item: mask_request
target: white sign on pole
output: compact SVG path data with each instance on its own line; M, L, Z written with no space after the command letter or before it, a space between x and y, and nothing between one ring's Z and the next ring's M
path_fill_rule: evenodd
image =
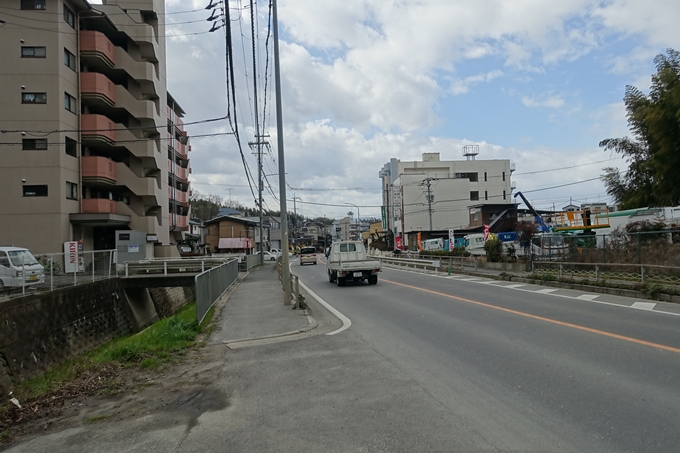
M453 229L449 229L449 251L453 251L455 242L454 230Z
M66 273L73 273L78 271L78 241L70 241L64 243L65 262L64 271Z

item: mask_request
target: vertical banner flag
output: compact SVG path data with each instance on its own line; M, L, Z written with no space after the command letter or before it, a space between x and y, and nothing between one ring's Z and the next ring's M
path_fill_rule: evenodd
M486 224L484 226L484 241L486 241L487 240L489 236L490 226Z
M386 206L381 206L381 211L382 225L382 229L385 230L387 229L386 209L385 207Z
M398 250L403 250L402 237L403 236L399 235L395 237L395 248Z
M419 231L417 234L417 246L419 251L423 250L422 249L421 234Z
M449 251L453 251L455 242L454 231L453 229L449 229Z
M74 241L69 241L64 243L65 264L64 269L64 273L72 273L77 272L78 268L78 242Z

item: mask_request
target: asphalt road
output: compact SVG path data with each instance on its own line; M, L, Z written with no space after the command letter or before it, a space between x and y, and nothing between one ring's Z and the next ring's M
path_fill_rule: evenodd
M51 433L16 446L9 451L88 451L201 452L205 451L310 452L421 452L439 451L530 452L678 452L680 411L680 307L618 297L459 276L433 276L386 269L375 286L364 284L341 287L328 283L324 265L302 266L293 261L293 269L313 292L348 318L352 326L332 336L341 324L308 295L312 315L320 321L320 335L229 350L222 345L205 346L206 360L180 376L182 383L154 402L143 391L119 401L108 401L85 408L80 419L105 418L103 422L72 424L69 429ZM127 410L134 398L146 398L144 409Z
M321 264L296 269L312 290L353 321L351 329L378 353L398 367L455 416L465 420L471 428L496 448L510 450L649 451L677 451L680 440L680 322L677 307L618 297L457 276L436 276L393 270L383 271L378 286L352 285L341 288L328 283Z

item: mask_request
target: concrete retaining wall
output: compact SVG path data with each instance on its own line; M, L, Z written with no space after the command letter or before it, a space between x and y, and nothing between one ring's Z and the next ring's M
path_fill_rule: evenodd
M111 279L15 299L0 303L0 401L5 400L10 390L16 384L39 376L70 358L99 346L115 338L132 334L161 318L169 316L194 298L194 288L125 288L125 280Z

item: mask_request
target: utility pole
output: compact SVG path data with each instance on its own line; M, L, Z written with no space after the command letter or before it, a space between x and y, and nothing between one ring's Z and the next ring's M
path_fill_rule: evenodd
M292 299L290 283L290 272L288 250L288 235L287 212L285 169L283 130L283 123L281 99L280 65L278 27L277 0L272 0L272 15L274 54L274 69L275 91L277 123L277 138L279 173L279 185L282 237L282 281L284 292L284 304L288 305L292 304Z
M427 187L427 196L426 196L428 204L429 224L429 230L431 233L433 229L432 218L432 203L434 200L434 195L431 194L431 180L436 180L439 178L432 178L428 177L420 184L421 186L426 185Z
M255 28L254 7L253 0L250 0L251 26L252 47L253 67L254 108L255 134L257 147L258 165L258 193L259 215L259 244L258 248L260 252L260 265L264 265L263 242L263 204L262 195L263 191L262 174L262 152L259 128L258 111L257 84L256 59L256 49Z

